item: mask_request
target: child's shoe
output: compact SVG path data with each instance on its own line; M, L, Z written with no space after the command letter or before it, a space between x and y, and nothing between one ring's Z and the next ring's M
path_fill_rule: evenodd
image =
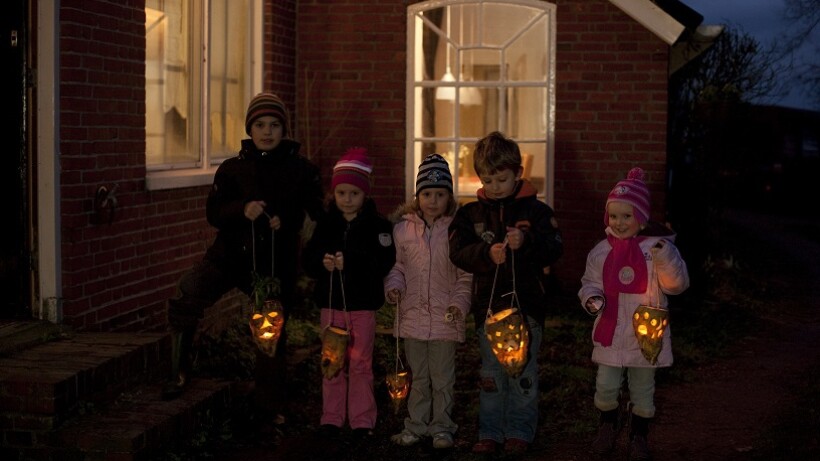
M478 441L472 448L472 453L477 454L491 454L496 452L498 444L495 440L489 439L483 439Z
M414 434L405 428L401 433L391 436L391 441L396 444L400 446L410 446L414 445L420 441L420 437Z
M601 412L599 429L596 437L591 446L592 452L601 455L605 455L610 453L614 448L618 434L618 409Z
M437 449L445 449L453 447L454 443L453 436L448 432L440 432L433 435L433 447Z
M522 454L526 452L528 448L529 443L524 440L516 438L508 438L505 442L504 448L506 453L511 454Z

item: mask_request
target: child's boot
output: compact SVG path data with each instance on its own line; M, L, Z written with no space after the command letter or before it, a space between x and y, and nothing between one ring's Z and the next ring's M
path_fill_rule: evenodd
M645 461L651 459L647 440L650 418L645 418L632 414L631 416L629 436L628 457L629 461Z
M596 438L593 442L591 448L594 453L603 455L611 452L615 445L619 428L618 419L618 409L600 412L600 423L598 433Z
M193 329L187 329L182 331L173 331L171 335L172 346L171 351L171 373L170 380L162 387L162 400L170 400L178 398L182 393L187 384L189 375L191 368L191 355L194 331Z

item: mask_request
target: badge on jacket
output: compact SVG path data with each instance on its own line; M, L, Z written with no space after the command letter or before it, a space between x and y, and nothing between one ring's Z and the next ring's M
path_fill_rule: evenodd
M388 233L380 233L379 236L379 242L383 247L387 247L391 245L392 243L392 235Z

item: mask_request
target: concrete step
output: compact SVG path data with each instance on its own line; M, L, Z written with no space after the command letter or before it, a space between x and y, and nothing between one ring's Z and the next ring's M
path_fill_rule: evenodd
M170 371L170 336L165 333L72 333L44 342L33 342L28 346L0 356L0 459L51 460L93 459L118 460L150 459L177 443L186 441L204 424L230 407L234 390L231 383L215 379L193 379L183 396L173 401L160 401L161 387Z

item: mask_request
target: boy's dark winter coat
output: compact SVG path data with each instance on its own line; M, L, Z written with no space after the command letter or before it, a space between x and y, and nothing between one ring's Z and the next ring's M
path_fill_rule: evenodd
M256 271L267 276L271 271L271 232L268 216L262 215L252 225L244 215L244 207L249 201L262 200L266 202L265 212L270 216L279 215L282 225L274 234L275 256L273 269L282 282L283 287L294 286L298 263L299 234L304 223L306 209L314 221L321 214L323 195L319 169L307 159L299 154L300 143L285 139L271 152L263 152L257 149L252 140L244 139L239 155L225 160L217 170L212 188L207 199L206 214L208 222L218 229L215 241L207 251L206 258L241 275L240 289L247 290L245 277L254 269L254 236Z
M537 198L537 190L528 182L522 179L510 197L498 200L487 199L481 188L477 194L478 200L460 207L450 228L450 258L456 266L473 274L472 310L477 326L481 326L485 320L492 293L492 311L496 312L511 306L514 274L515 291L522 311L543 325L546 315L546 304L547 276L544 271L563 254L563 245L553 210ZM507 261L498 268L498 275L494 285L497 265L490 259L490 248L493 244L504 242L508 227L517 227L523 231L524 243L521 248L507 255ZM513 259L516 268L513 274Z
M361 310L377 310L384 305L384 278L395 263L395 246L392 240L392 223L377 212L375 204L369 197L364 203L361 212L351 221L347 221L334 203L330 204L327 215L318 222L313 235L304 252L304 269L316 282L313 298L320 307L329 307L338 310L346 309L350 311ZM340 286L339 273L334 271L333 278L331 306L328 306L331 273L325 269L322 263L325 254L334 254L340 250L344 256L344 270L340 272L344 278L344 287Z

